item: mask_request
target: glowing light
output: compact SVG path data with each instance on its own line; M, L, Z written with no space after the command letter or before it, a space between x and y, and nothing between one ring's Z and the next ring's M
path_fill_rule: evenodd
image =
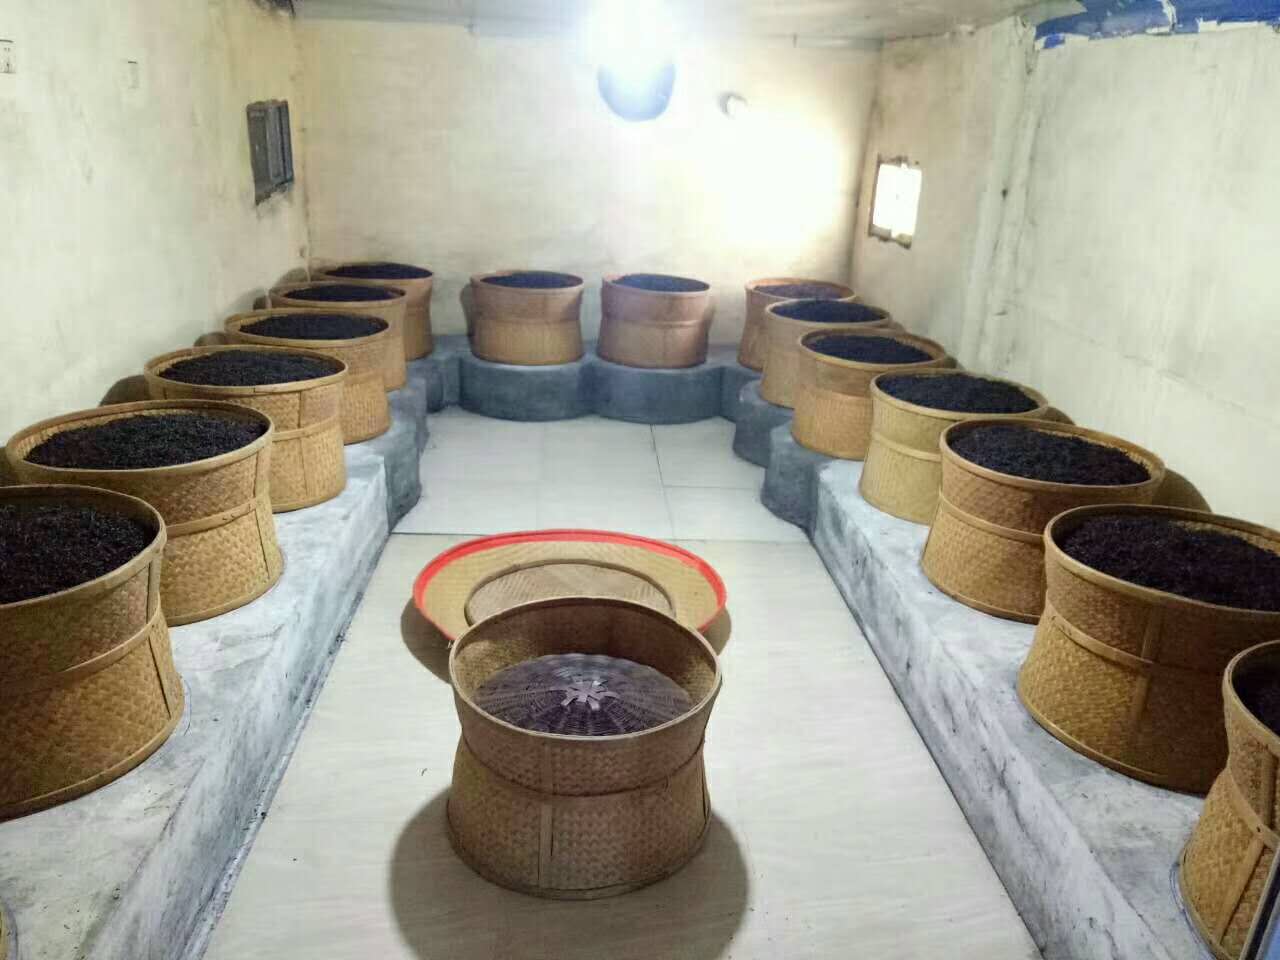
M662 0L598 0L585 27L585 41L588 53L594 65L608 69L621 80L645 81L675 57L676 49L676 36L670 12Z
M877 174L870 230L872 235L910 246L917 226L918 210L922 185L922 170L904 160L880 162Z

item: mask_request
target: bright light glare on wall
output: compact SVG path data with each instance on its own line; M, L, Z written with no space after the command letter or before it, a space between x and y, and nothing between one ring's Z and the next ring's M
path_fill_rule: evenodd
M674 83L676 38L670 10L659 0L598 0L586 25L584 40L590 60L596 66L601 93L613 111L627 120L647 120L659 116L667 107Z
M870 230L871 235L910 247L916 229L919 203L922 186L922 170L904 159L889 160L881 160L878 167L874 194Z

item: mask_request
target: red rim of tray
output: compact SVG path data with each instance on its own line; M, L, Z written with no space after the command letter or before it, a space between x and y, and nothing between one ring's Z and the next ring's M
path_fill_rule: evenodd
M717 607L715 613L697 629L705 631L722 614L727 602L727 592L721 577L710 564L691 552L662 541L638 536L607 531L583 529L555 529L518 532L482 537L465 542L443 552L422 570L414 581L413 600L418 611L449 640L457 639L428 614L422 599L429 583L454 561L472 554L523 543L567 542L610 543L644 549L673 558L694 569L710 584L715 595Z

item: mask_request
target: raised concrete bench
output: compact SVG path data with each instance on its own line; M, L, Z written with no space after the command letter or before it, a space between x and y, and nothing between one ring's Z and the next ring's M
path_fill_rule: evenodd
M668 370L631 368L600 359L591 344L583 358L573 363L547 366L525 366L491 363L472 356L465 336L439 337L433 355L422 362L430 364L433 373L428 405L432 412L453 404L485 416L516 421L545 421L571 419L593 413L608 418L648 424L679 424L721 416L737 419L740 391L759 375L737 364L736 348L722 344L710 347L707 362L696 367Z
M175 659L187 697L186 713L166 745L134 771L89 795L50 810L0 824L0 896L13 927L17 960L177 960L203 939L235 862L246 848L287 761L300 726L393 525L419 497L418 469L427 434L425 417L432 365L422 360L410 365L410 384L392 395L393 427L381 439L346 448L349 481L344 493L325 504L275 518L286 562L283 578L265 597L224 616L171 630Z
M737 455L756 465L767 467L771 456L772 435L775 429L785 425L789 429L794 414L792 409L770 403L761 397L759 380L755 379L744 384L740 389L737 406L737 416L733 418L736 424L733 449Z
M771 456L762 500L779 515L805 527L1047 960L1203 960L1211 955L1187 920L1176 884L1177 859L1200 813L1201 799L1141 784L1077 754L1042 730L1021 706L1015 691L1016 678L1035 628L987 616L951 600L930 584L918 566L928 528L882 514L857 492L862 463L828 459L798 446L784 425L770 433Z

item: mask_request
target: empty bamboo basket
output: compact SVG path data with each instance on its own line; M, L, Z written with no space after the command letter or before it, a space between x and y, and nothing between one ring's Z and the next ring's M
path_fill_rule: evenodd
M378 261L350 261L317 272L317 278L345 282L352 279L364 279L406 293L406 302L403 332L406 360L416 360L433 353L434 340L431 322L431 302L434 276L431 270L411 265ZM422 276L397 276L410 272Z
M872 412L871 437L860 481L860 492L867 501L885 513L920 524L930 524L936 511L942 471L939 443L942 432L954 423L980 416L991 420L992 415L943 410L916 405L892 396L877 387L881 378L900 375L893 372L877 376L871 385ZM993 415L1001 418L1046 419L1050 413L1048 402L1040 393L1022 385L992 377L981 378L1015 386L1036 403L1035 409L1019 414ZM958 375L956 370L915 371L911 376L943 377Z
M1280 613L1239 609L1207 603L1145 587L1109 576L1070 557L1060 546L1064 536L1098 515L1134 514L1164 518L1195 527L1237 535L1265 549L1280 553L1280 533L1237 520L1177 508L1103 505L1072 510L1055 517L1044 532L1046 599L1035 637L1019 677L1018 693L1031 715L1053 735L1077 751L1127 775L1164 787L1204 793L1227 760L1227 741L1222 722L1222 673L1235 655L1256 644L1280 636Z
M247 332L244 328L258 321L275 316L326 313L331 311L296 308L279 308L247 312L230 317L225 322L225 334L234 343L312 351L343 362L347 369L339 400L339 415L344 445L358 443L381 435L389 429L391 421L389 403L384 386L384 360L387 341L393 336L389 327L369 336L352 339L330 340L292 339L262 336Z
M944 348L934 341L901 332L856 330L840 333L849 336L884 336L924 351L932 359L915 363L887 365L846 360L821 354L810 346L815 340L831 335L830 331L806 334L799 343L798 372L792 433L797 442L808 448L832 457L861 461L866 455L871 437L872 407L869 384L880 374L889 371L908 373L955 365Z
M154 532L154 539L132 560L101 577L60 592L0 606L0 730L0 820L20 816L82 796L122 776L147 758L168 739L183 712L184 696L174 665L161 600L161 567L166 541L165 526L157 510L140 500L105 490L76 486L19 486L0 489L0 504L57 504L95 507L132 517Z
M1228 666L1221 681L1221 697L1225 704L1225 727L1230 757L1210 789L1197 825L1181 857L1179 878L1182 895L1192 922L1218 958L1234 960L1240 956L1261 901L1279 842L1277 771L1280 766L1280 737L1242 701L1241 692L1251 682L1275 675L1280 668L1280 642L1269 642L1239 654Z
M400 286L392 287L372 281L344 280L285 284L274 288L270 293L270 306L305 308L330 313L353 313L377 318L386 322L393 333L384 342L383 368L384 386L387 391L400 389L407 384L407 372L404 329L408 297ZM379 290L387 294L389 299L373 301L363 300L341 301L309 299L301 295L305 291L316 288L340 288L346 286L364 287Z
M562 598L515 607L477 624L451 648L449 668L462 729L448 806L449 831L458 854L481 875L498 884L527 893L562 899L590 899L626 892L667 877L684 865L700 846L711 816L702 756L705 727L720 686L719 666L711 647L695 632L651 608L619 600ZM546 654L599 654L622 658L653 668L683 688L693 706L669 722L635 733L612 736L572 736L534 732L500 721L477 706L473 697L483 682L502 669Z
M69 484L106 488L144 500L157 509L168 527L160 587L163 606L169 626L208 619L247 604L273 587L283 571L283 558L277 542L270 498L270 458L273 429L269 416L231 403L197 400L155 400L100 407L46 420L18 432L5 448L13 471L22 483ZM145 469L97 470L46 467L24 459L31 450L57 433L126 417L201 412L263 424L265 433L246 446L219 456L178 465Z
M819 332L828 334L872 331L901 330L886 310L850 301L841 303L840 310L847 310L850 319L846 322L818 322L787 317L777 311L796 301L782 301L768 305L764 314L763 343L763 375L760 385L761 396L771 404L794 408L800 370L800 341L806 334Z
M752 281L745 285L746 299L745 321L738 354L738 363L756 371L764 370L764 312L768 306L792 298L768 293L760 288L787 285L801 285L806 287L826 289L830 294L830 299L843 300L854 300L854 291L846 285L824 281L802 278L766 278Z
M581 308L584 284L580 278L571 286L546 288L510 287L488 282L491 278L521 273L526 271L509 270L474 276L471 281L476 313L471 349L476 357L491 362L518 365L553 365L573 362L581 358L584 352L580 323Z
M677 292L649 290L618 283L620 274L603 279L601 294L602 316L597 351L600 357L611 362L638 368L685 368L700 365L706 360L710 327L714 314L714 306L709 285L700 282L703 289Z
M270 493L273 512L280 513L312 506L336 497L345 488L346 474L340 404L347 368L342 362L312 351L245 345L189 348L156 357L147 364L144 371L151 399L194 399L221 400L260 411L270 417L275 427L271 453ZM162 373L181 360L224 351L267 351L302 355L336 364L338 369L328 376L303 381L251 386L216 386L189 384L165 378Z
M1127 441L1090 429L1041 420L1015 421L1026 428L1079 437L1120 450L1144 466L1150 475L1146 481L1127 485L1089 485L1048 482L1009 475L987 469L958 456L949 445L966 430L1012 422L1005 418L977 418L952 425L941 435L942 474L938 505L921 561L924 572L939 589L968 606L999 617L1035 624L1043 611L1045 597L1044 530L1049 521L1059 513L1082 506L1120 503L1149 504L1163 481L1164 463L1154 454Z

